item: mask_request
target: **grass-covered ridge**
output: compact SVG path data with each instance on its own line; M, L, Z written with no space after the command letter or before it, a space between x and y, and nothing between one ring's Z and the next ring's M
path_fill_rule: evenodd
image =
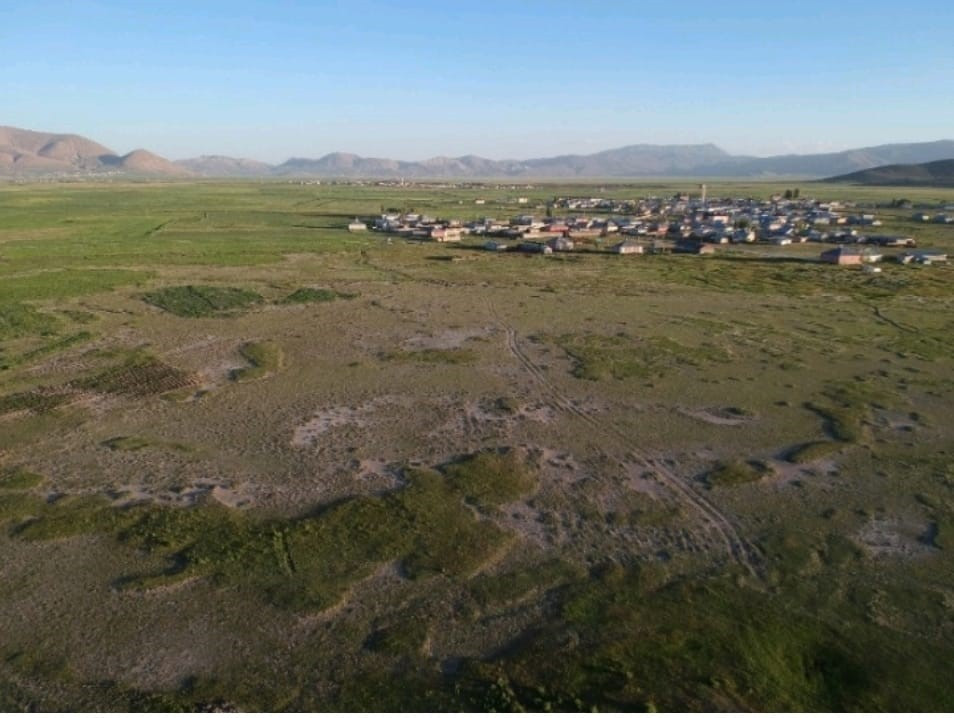
M383 564L398 561L407 577L416 578L437 574L462 577L474 571L511 539L508 534L489 520L477 517L465 502L487 510L534 490L533 471L516 451L473 454L438 470L406 469L404 487L380 496L349 499L296 519L261 519L210 501L188 508L149 505L118 508L99 495L64 498L46 506L14 499L5 507L4 516L22 520L13 532L22 540L47 540L91 533L107 533L119 541L168 559L168 570L157 574L121 577L120 583L127 588L146 589L204 576L221 583L255 589L268 601L295 610L318 610L333 605L354 582L365 577ZM120 448L140 449L149 444L126 440Z
M249 363L248 367L240 368L233 371L230 377L237 382L246 382L264 377L281 369L284 363L284 353L277 343L270 341L260 341L258 342L248 342L239 347L239 353Z
M772 469L763 462L756 460L743 461L735 460L734 461L720 462L706 475L706 482L709 487L731 486L755 482L771 475Z
M826 441L814 441L801 444L793 448L786 453L784 458L791 463L801 463L815 461L826 457L838 451L842 446L840 442Z

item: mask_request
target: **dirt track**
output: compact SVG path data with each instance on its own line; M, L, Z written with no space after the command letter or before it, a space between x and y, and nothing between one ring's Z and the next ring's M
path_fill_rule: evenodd
M495 322L505 331L507 349L540 388L548 403L554 411L578 418L613 440L613 447L601 447L620 463L628 465L636 478L649 474L655 482L662 486L670 500L701 520L703 536L693 531L689 541L706 549L715 541L730 559L742 566L755 578L762 575L761 557L756 549L741 537L734 525L716 506L699 494L683 479L663 465L632 446L631 439L616 426L604 423L594 416L580 409L552 383L521 347L516 330L503 319L489 300L486 305Z

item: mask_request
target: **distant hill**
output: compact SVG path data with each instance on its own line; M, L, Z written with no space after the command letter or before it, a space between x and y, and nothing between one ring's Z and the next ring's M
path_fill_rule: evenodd
M918 164L891 164L829 178L824 181L851 183L867 185L927 186L948 187L954 187L954 159L948 159Z
M114 167L128 174L148 176L187 176L192 174L188 169L143 149L137 149L123 156L115 158L107 157L101 158L105 166Z
M456 157L435 157L421 161L368 158L340 151L316 159L295 157L275 166L253 160L209 155L173 162L141 149L122 155L79 135L40 132L0 126L0 176L87 175L113 174L166 177L288 177L398 179L557 179L717 177L730 178L816 178L846 174L890 164L914 165L954 157L954 141L881 145L833 153L763 157L733 156L712 144L678 145L636 144L584 155L573 154L527 159L493 160L471 155Z
M715 164L705 168L705 173L729 177L754 177L787 176L823 177L853 172L893 163L920 163L954 157L954 140L941 140L932 142L893 144L861 148L832 153L801 155L784 155L760 158L735 157L726 162Z
M106 156L115 156L113 152L105 147L78 135L45 133L4 126L0 126L0 171L6 174L66 171L78 171L98 168L101 164L99 157Z
M199 176L212 177L243 177L266 176L270 174L273 169L271 165L250 159L234 158L218 155L205 155L197 158L176 161L175 164Z
M28 176L66 174L91 174L116 172L136 176L183 176L191 174L189 170L145 150L140 149L121 156L104 146L78 135L39 132L4 126L0 126L0 175L13 176Z

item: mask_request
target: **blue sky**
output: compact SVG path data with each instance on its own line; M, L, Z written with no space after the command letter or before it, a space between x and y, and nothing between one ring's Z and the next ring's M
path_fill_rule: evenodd
M405 159L472 153L500 159L589 152L635 143L714 143L731 152L754 154L824 151L888 142L954 138L954 2L855 0L605 2L567 1L404 2L271 0L192 1L0 0L0 124L83 134L122 153L142 146L175 160L199 154L225 154L271 161L343 151Z

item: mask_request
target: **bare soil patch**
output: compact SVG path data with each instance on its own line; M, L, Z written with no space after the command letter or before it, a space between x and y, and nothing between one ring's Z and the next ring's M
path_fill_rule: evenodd
M881 559L903 559L910 560L924 558L940 551L933 542L938 527L932 522L894 516L881 516L871 520L858 535L858 540L871 556Z

